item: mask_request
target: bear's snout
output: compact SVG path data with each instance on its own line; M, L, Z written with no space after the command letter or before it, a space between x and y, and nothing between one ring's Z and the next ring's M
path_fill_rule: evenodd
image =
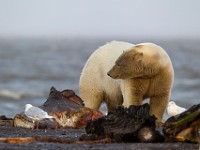
M113 78L113 76L111 72L111 69L108 73L107 71L107 75L112 78Z
M107 75L111 77L110 72L108 72Z
M118 75L113 75L115 74L111 73L111 69L107 74L108 76L114 79L118 78Z

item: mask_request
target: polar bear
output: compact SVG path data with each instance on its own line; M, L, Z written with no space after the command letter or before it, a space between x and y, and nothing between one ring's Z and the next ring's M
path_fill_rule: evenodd
M142 105L144 98L150 98L150 113L156 116L158 120L156 121L162 121L162 118L170 97L172 87L174 78L174 72L172 64L170 59L167 53L160 47L152 43L143 43L135 45L126 42L120 41L113 41L98 48L90 57L86 63L82 71L80 78L80 97L84 100L85 106L94 109L99 109L102 102L105 102L109 112L121 105L128 107L131 105Z

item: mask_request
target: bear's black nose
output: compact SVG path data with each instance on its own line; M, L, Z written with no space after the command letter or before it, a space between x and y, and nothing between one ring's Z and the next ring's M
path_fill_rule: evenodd
M107 75L110 76L110 73L108 71Z

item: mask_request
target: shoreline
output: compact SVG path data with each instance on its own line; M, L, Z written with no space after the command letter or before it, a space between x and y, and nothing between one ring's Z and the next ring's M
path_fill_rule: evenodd
M80 150L89 149L144 149L155 150L166 149L175 150L179 149L184 150L198 150L199 148L199 144L191 143L179 143L181 142L173 143L112 143L108 141L104 140L94 141L81 141L79 140L80 136L86 133L84 129L73 129L69 128L65 129L45 129L47 130L37 129L36 130L21 128L13 127L8 125L4 126L0 125L0 138L0 149L19 149L23 150L27 149L31 150L40 149L49 149L47 150L56 149L75 149L77 150L82 149ZM21 141L14 141L17 142L19 143L8 143L8 142L1 140L5 138L21 138L28 139L27 141L19 142ZM29 140L30 139L34 139L35 137L39 137L39 141L33 141Z

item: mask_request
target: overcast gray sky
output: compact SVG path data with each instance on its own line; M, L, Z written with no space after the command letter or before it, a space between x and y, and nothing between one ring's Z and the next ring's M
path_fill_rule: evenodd
M149 37L194 37L192 38L200 37L200 0L0 0L0 36L54 36L63 37L80 36L84 37L89 36L136 36L140 37L144 36Z

